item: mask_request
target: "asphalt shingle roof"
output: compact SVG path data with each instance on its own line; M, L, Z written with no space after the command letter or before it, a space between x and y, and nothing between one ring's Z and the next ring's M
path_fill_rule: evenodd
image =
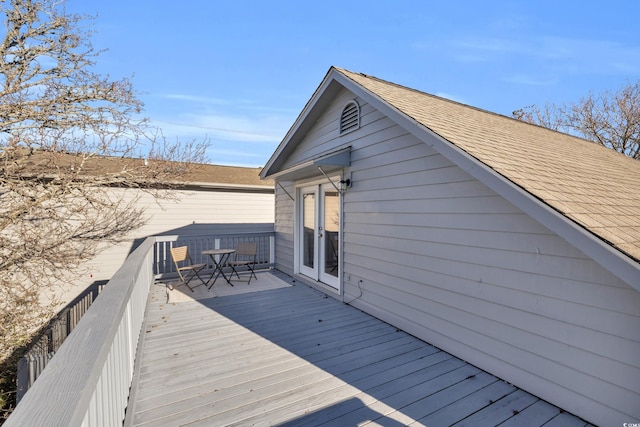
M83 174L90 176L99 176L107 174L117 174L128 168L141 168L144 160L140 159L99 156L91 156L85 160L82 156L61 152L52 153L48 152L36 151L31 154L24 150L17 161L24 165L24 172L36 175L42 173L55 173L56 167L69 167L83 161ZM259 175L261 168L206 164L191 164L190 168L176 179L179 184L215 184L241 186L248 186L273 187L273 180L261 180ZM169 165L179 163L165 162Z
M624 253L640 261L640 162L592 142L435 96L362 74L336 68L336 70L377 96L388 104L459 148Z

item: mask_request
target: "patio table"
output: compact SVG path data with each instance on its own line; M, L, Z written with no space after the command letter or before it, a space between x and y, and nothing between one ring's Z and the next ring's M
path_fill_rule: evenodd
M233 286L229 278L224 274L223 268L226 264L230 255L235 253L235 249L211 249L202 251L202 255L208 255L211 259L214 265L214 269L210 277L207 281L207 285L211 280L211 284L207 288L211 289L220 275L222 275L229 285Z

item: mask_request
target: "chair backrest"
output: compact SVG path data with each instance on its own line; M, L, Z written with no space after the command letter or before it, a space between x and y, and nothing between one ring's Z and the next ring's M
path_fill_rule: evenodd
M236 255L239 257L255 257L257 253L257 243L254 242L252 243L243 242L238 244L236 248Z
M191 260L189 255L188 248L187 246L180 246L182 247L178 247L170 248L171 254L174 261L177 264L181 262L188 261L191 263Z

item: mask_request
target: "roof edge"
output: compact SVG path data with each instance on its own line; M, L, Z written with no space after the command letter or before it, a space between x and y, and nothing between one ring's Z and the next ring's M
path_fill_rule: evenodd
M274 173L270 171L280 156L285 150L291 140L299 130L302 124L312 111L316 104L330 84L334 80L336 75L339 71L338 67L331 66L325 75L325 76L303 108L291 127L285 135L283 139L265 165L261 170L259 175L261 179L266 179Z

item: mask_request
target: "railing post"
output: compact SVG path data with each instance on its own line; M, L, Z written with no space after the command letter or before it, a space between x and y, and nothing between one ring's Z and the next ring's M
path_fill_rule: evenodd
M271 267L275 267L275 236L270 234L269 239L269 262Z
M214 241L214 249L221 249L221 239L219 238L215 238ZM217 255L214 257L216 258L216 262L219 263L220 261L220 257L221 256Z

